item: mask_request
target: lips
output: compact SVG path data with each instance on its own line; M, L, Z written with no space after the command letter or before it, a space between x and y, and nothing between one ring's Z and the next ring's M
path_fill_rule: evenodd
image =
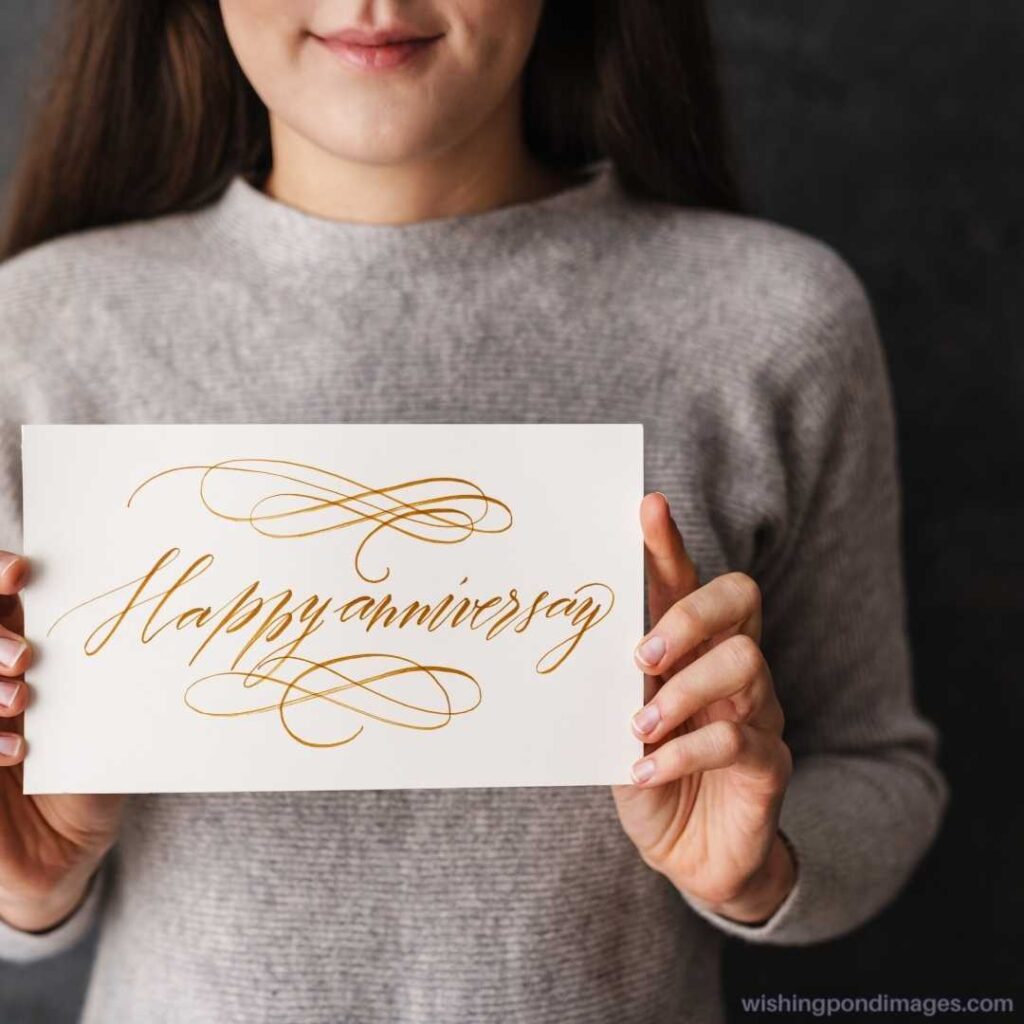
M442 34L430 35L396 27L388 29L368 30L354 28L324 35L314 34L314 38L330 52L355 67L366 70L385 70L399 67L430 50L442 38Z

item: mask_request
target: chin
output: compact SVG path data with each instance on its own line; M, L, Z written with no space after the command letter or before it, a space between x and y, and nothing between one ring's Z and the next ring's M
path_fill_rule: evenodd
M321 149L338 158L353 162L386 166L413 163L436 156L451 140L450 130L443 126L389 122L384 113L353 122L347 117L344 124L335 126L333 130L303 133Z

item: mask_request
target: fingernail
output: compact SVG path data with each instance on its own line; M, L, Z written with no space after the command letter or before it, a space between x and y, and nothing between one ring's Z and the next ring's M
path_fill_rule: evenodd
M23 640L6 637L0 637L0 663L5 667L12 668L25 649L26 645Z
M0 756L10 757L17 755L20 749L23 738L16 734L6 733L0 735Z
M645 734L649 733L658 725L661 720L660 710L657 706L652 704L641 709L633 718L633 726L635 731L640 734Z
M18 556L10 553L0 555L0 580L2 580L7 576L8 572L18 561ZM6 581L9 583L12 581Z
M653 666L661 660L666 651L666 643L664 639L656 635L648 638L638 646L636 653L638 660L644 664Z
M635 783L643 783L651 779L655 772L655 765L653 759L647 758L636 763L633 767L632 772L632 776Z
M21 685L20 681L0 680L0 706L5 707L10 707L13 703L17 695Z

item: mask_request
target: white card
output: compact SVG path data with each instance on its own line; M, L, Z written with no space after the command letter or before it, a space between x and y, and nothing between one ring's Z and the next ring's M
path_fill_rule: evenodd
M638 508L642 493L643 443L640 425L320 425L24 426L24 547L34 572L24 594L27 636L35 647L24 781L26 792L174 792L621 784L643 749L628 728L644 687L631 653L643 630L643 570Z

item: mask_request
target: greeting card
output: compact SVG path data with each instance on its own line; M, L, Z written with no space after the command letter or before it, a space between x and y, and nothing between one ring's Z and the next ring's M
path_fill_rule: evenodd
M630 716L642 702L642 678L631 657L643 629L642 540L637 516L642 487L642 427L635 425L237 425L29 426L23 427L24 547L34 572L24 595L27 634L37 655L28 675L34 695L26 716L25 792L133 792L574 785L625 782L642 747L629 731Z

